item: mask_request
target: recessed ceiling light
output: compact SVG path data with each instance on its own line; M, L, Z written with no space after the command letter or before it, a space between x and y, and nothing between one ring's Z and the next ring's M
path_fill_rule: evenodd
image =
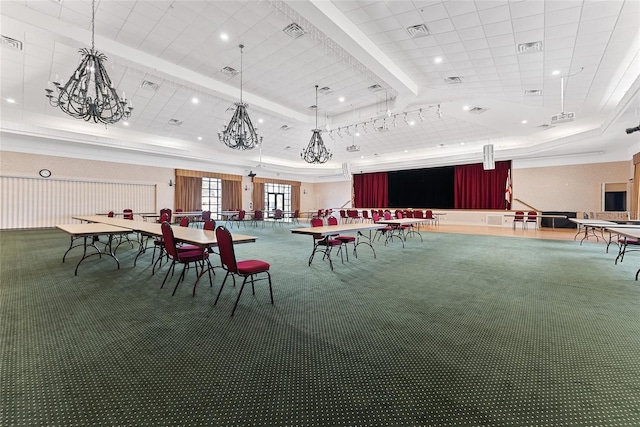
M404 150L404 153L407 153L408 151L409 150Z
M527 124L527 120L522 120L521 123L523 124Z
M358 133L357 131L355 134L356 137L359 137L360 135L359 131Z
M221 33L220 36L221 39L225 41L227 41L229 38L228 34L225 33Z
M443 58L442 60L442 57L438 57L434 58L434 63L438 64L442 62Z
M199 103L199 99L195 97L194 96L191 100L191 101L193 104L197 104Z
M340 102L344 102L345 100L345 98L343 97L339 97L338 100Z
M203 138L201 136L198 136L197 138L200 142Z
M259 118L258 121L258 123L262 123L265 121L261 118Z
M411 126L415 125L415 121L411 120L410 122L409 120L409 125Z
M128 121L124 121L123 124L125 126L129 126L129 122Z
M12 103L11 104L16 102L15 99L11 98L7 98L6 100L8 103Z
M465 142L461 142L460 144L461 146L465 145Z
M361 155L360 158L362 159L366 156L363 155Z
M558 75L560 74L560 70L554 70L552 73L552 75Z
M467 105L465 105L464 107L463 105L463 110L466 111L467 111L471 108Z

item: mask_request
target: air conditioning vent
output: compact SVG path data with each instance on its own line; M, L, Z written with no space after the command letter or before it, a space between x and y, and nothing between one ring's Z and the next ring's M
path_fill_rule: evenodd
M314 111L318 109L317 105L312 105L308 107L309 109Z
M283 125L278 129L285 131L291 130L292 126L285 124Z
M444 79L447 84L458 84L462 83L462 77L458 76L452 76Z
M221 71L222 74L230 76L234 76L238 74L239 72L233 68L228 66L225 66Z
M517 51L519 54L539 52L543 50L543 45L542 41L538 41L534 42L531 42L519 44L517 46Z
M1 44L3 47L7 47L22 52L23 50L23 42L16 39L2 35L1 38Z
M170 119L168 122L168 124L175 126L180 126L183 122L182 120L174 119Z
M319 93L324 95L333 93L333 89L332 89L328 87L324 87L319 89L318 90Z
M424 24L420 24L418 25L412 26L407 28L407 31L412 38L415 38L422 37L430 35L430 33L426 25Z
M143 89L146 89L151 90L155 92L159 89L159 85L156 83L150 81L144 80L143 80L140 85L139 87Z
M306 32L302 27L297 24L298 23L293 22L283 29L283 32L293 38L296 39L304 35Z
M475 107L471 109L470 108L469 113L476 114L481 114L487 111L487 109L479 107Z
M540 129L542 130L545 130L550 129L555 127L555 126L548 124L543 124L536 127Z
M356 152L360 151L360 146L356 145L349 145L351 146L347 146L346 149L347 152Z
M542 96L543 94L542 90L525 90L524 92L525 96Z

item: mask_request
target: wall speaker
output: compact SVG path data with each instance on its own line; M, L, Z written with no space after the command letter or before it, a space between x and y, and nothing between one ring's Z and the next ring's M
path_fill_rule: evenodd
M493 144L488 144L483 146L483 169L486 170L491 170L495 169L494 153L493 148Z

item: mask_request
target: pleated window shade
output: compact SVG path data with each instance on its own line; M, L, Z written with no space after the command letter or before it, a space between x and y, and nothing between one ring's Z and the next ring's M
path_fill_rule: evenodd
M156 184L150 184L50 179L0 176L0 229L16 229L53 227L57 225L78 222L70 218L74 215L92 215L111 211L120 212L127 208L131 209L135 212L156 212Z

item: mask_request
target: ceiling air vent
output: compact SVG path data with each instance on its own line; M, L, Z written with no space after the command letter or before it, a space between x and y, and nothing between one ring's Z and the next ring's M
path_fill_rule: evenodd
M360 146L356 145L350 145L352 146L347 146L346 149L347 152L359 152L360 150Z
M324 95L333 93L333 89L332 89L328 87L323 87L319 89L318 90L319 93Z
M376 92L382 91L383 89L380 84L375 84L373 85L368 87L368 90L375 93Z
M151 90L155 92L159 89L159 85L156 83L150 81L144 80L143 80L140 85L140 88Z
M542 130L545 130L550 129L556 127L549 124L543 124L538 126L536 127Z
M22 52L23 50L23 44L21 41L2 35L1 38L1 44L2 46L11 48Z
M543 50L543 46L542 41L538 41L534 42L531 42L518 44L517 47L517 51L519 54L539 52Z
M293 38L296 39L304 35L306 32L302 27L297 24L298 23L293 22L283 29L283 32Z
M285 124L283 125L278 129L285 131L291 130L292 126Z
M462 77L456 76L452 76L444 79L447 84L458 84L462 83Z
M417 25L413 26L407 28L407 31L412 38L416 38L421 37L428 36L430 33L426 25L422 24Z
M487 109L479 107L475 107L471 109L470 108L469 113L476 114L481 114L487 111Z
M170 119L168 122L168 124L175 126L180 126L183 122L182 120L174 119Z
M308 107L309 109L314 111L318 109L317 105L312 105Z
M525 90L524 92L525 96L542 96L543 93L542 90Z
M239 72L233 68L228 66L225 66L221 71L221 73L230 76L234 76L238 74Z

